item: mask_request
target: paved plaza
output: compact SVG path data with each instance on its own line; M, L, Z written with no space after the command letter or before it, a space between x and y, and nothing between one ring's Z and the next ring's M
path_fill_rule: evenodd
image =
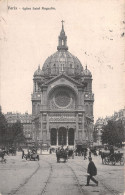
M72 194L73 195L81 194L88 195L124 195L124 167L117 164L114 166L110 165L103 165L100 156L92 156L94 162L98 170L98 174L97 174L96 178L99 182L99 186L96 186L94 183L90 182L90 186L85 186L86 182L86 174L88 163L88 159L84 160L83 156L77 156L73 159L69 159L65 164L63 161L57 164L56 155L54 154L44 155L40 155L40 161L32 161L26 160L21 158L21 152L18 152L16 156L5 156L8 162L4 163L0 163L0 194L3 195L15 195L13 194L20 195L43 195L41 194L50 195L68 195Z

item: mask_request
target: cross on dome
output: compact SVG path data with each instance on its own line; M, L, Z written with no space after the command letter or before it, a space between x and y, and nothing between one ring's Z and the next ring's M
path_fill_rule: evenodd
M64 20L60 21L62 22L62 26L64 21Z
M62 30L64 27L63 25L64 21L64 20L60 21L62 22Z

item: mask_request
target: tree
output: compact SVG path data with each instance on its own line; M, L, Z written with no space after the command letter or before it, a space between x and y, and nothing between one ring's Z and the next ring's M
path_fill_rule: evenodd
M123 139L124 141L124 128L121 122L117 121L110 121L112 120L108 121L108 124L103 127L102 135L101 139L102 137L102 143L105 144L105 143L111 145L116 145L120 144L121 146Z
M17 145L15 144L20 143L25 141L25 139L23 133L23 126L20 121L15 122L17 123L11 124L13 125L8 128L8 134L7 132L8 136L8 142L11 144Z
M4 145L6 141L6 137L7 135L6 136L7 130L7 122L5 117L0 110L0 144Z
M96 127L93 132L93 141L96 142L97 142L98 136L98 130L97 132Z

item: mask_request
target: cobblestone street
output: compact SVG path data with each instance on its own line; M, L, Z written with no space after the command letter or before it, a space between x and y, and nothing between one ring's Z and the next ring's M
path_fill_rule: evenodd
M93 194L98 195L104 195L102 194L109 195L113 194L116 195L124 195L124 167L117 164L115 166L109 165L102 165L100 156L96 157L92 156L98 170L98 174L96 178L99 182L99 186L96 186L94 183L90 182L90 186L85 186L86 182L86 176L85 176L88 163L88 160L84 160L83 156L77 156L73 159L69 159L68 162L64 163L63 162L57 163L55 154L47 155L40 155L40 161L26 161L25 159L21 159L21 153L17 153L17 156L6 156L7 161L5 164L3 163L0 164L0 195L11 195L15 194L22 195L43 195L41 194L50 195L71 195L69 194L75 195L80 194L89 195Z

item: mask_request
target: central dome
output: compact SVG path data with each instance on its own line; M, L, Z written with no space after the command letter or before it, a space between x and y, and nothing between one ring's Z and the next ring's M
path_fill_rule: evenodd
M61 73L66 73L68 75L77 75L81 74L81 73L83 70L82 64L81 63L77 57L76 57L66 50L60 50L58 51L46 59L45 63L43 64L42 71L43 71L45 75L57 75Z
M59 40L58 43L57 49L58 51L54 53L54 54L47 58L44 64L43 65L42 70L46 76L54 76L59 74L64 73L68 75L73 75L73 76L77 75L81 75L81 73L83 70L82 64L81 63L78 58L73 55L68 51L67 40L67 36L65 34L63 23L62 24L62 28L59 36L58 39Z

